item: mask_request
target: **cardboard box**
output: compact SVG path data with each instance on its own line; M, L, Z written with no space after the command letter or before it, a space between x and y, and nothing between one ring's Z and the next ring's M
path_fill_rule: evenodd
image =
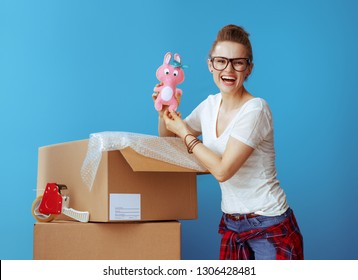
M34 226L34 245L33 258L36 260L121 260L166 260L179 260L181 257L180 234L180 223L176 221L164 222L138 222L116 223L84 223L69 221L58 221L46 223L36 223Z
M69 206L77 211L90 211L90 221L97 222L113 222L133 220L143 221L164 220L181 220L197 218L197 205L196 172L190 169L177 166L143 156L128 148L118 151L103 152L99 168L91 192L82 180L80 171L87 152L88 140L82 140L47 146L39 148L38 163L37 195L42 195L47 183L65 184L68 188L67 194L70 198Z

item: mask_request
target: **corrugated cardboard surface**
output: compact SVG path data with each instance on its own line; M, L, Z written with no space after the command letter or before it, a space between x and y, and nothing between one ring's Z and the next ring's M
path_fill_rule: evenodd
M84 223L68 221L56 221L58 222L40 223L34 224L34 259L37 260L131 260L177 260L181 258L180 229L181 225L178 221L158 222L144 222L136 223L132 222L122 223Z
M51 182L67 185L68 189L67 194L70 198L70 207L80 211L90 211L90 221L97 222L113 222L109 218L109 194L140 194L141 200L141 221L197 219L197 205L196 172L142 156L130 149L124 149L125 158L120 151L103 152L101 161L92 190L83 184L80 171L87 152L88 139L43 147L39 148L37 194L41 196L47 183ZM133 171L132 166L136 166L140 171ZM127 162L126 157L130 163Z

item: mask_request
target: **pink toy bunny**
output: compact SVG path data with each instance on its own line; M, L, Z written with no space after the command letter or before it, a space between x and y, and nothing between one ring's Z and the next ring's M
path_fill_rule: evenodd
M154 88L154 92L159 92L156 98L155 103L155 108L158 112L162 110L163 105L168 105L170 110L176 111L179 105L176 97L181 96L183 90L176 88L176 85L182 83L184 80L184 72L182 68L184 67L181 63L181 59L178 53L174 55L174 61L171 65L170 62L172 56L171 52L165 53L163 64L158 68L156 72L156 76L161 83Z

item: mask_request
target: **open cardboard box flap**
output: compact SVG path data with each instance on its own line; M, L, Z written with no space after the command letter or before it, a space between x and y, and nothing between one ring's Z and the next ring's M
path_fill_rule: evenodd
M199 171L189 168L162 161L139 154L135 150L130 147L125 148L118 151L123 155L123 156L134 172L138 172L142 171L143 172L147 171L148 172L191 172L199 174L206 174L209 172L203 172ZM85 139L83 140L79 140L65 143L48 145L40 148L41 150L45 150L60 147L58 148L67 147L72 151L69 153L75 153L79 146L78 145L83 145L87 147L89 139ZM77 145L73 145L73 143L79 143Z
M139 171L162 172L187 172L202 173L195 170L189 168L183 167L151 158L142 155L138 153L128 146L127 148L121 149L120 151L128 163L131 167L133 171Z

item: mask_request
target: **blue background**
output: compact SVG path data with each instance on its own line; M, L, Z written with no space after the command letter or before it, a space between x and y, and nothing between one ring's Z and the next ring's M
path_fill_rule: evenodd
M37 153L40 146L88 138L90 133L106 131L126 131L157 135L157 115L151 99L152 89L156 81L155 72L167 51L180 52L184 63L190 66L186 71L186 80L181 86L184 92L180 110L185 117L207 95L218 92L206 65L207 54L218 30L223 26L230 23L244 26L250 33L253 46L255 67L246 87L252 94L265 98L270 105L274 116L278 174L291 206L295 212L305 239L305 255L307 259L358 259L357 219L356 214L358 191L356 159L358 155L357 105L358 25L358 2L345 0L329 1L278 1L194 1L190 0L172 1L47 1L0 1L0 172L1 202L0 259L32 259L34 219L31 214L31 204L35 197L37 169ZM198 177L199 220L182 222L182 259L218 259L220 236L216 233L220 215L220 192L218 184L210 174Z

